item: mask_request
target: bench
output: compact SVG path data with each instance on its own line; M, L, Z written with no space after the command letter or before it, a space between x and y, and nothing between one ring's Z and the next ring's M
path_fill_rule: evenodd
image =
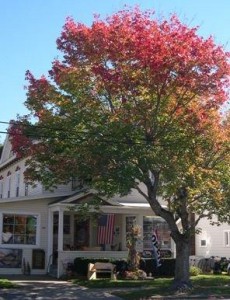
M110 275L109 276L112 280L116 280L115 267L117 267L113 264L108 262L98 262L94 263L89 263L88 266L88 280L97 279L97 275L101 273L106 274Z

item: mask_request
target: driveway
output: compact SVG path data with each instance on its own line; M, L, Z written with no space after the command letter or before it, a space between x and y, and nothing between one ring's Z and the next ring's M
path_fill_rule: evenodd
M121 298L112 295L107 291L100 290L94 289L90 289L76 285L66 281L52 280L36 280L32 279L28 280L21 280L9 278L13 282L17 283L18 287L11 289L4 289L0 290L0 300L52 300L69 300L74 299L76 300L97 299L120 300Z

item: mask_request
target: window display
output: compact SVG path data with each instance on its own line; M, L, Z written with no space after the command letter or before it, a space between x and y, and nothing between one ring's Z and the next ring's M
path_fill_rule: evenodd
M37 220L37 216L27 215L5 214L3 216L3 222L2 243L5 244L26 244L35 245L36 243Z

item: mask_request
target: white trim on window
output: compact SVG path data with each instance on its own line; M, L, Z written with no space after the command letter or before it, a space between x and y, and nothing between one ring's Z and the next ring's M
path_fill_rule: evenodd
M18 197L19 197L20 187L20 169L18 169L15 173L15 196Z
M11 194L11 174L7 176L6 183L7 191L6 189L7 193L6 197L9 198L10 198Z
M40 213L31 212L13 211L4 211L0 213L0 220L2 220L0 223L0 243L1 247L9 248L18 248L20 245L20 248L36 248L40 246L40 240L41 224L40 219L41 221L41 217ZM3 223L4 215L26 216L35 216L37 220L36 225L36 243L34 244L30 244L18 243L20 244L12 243L4 243L3 240Z
M201 239L200 242L200 247L207 247L207 240L205 239Z
M3 197L3 191L4 193L3 186L4 186L3 183L4 183L3 180L5 179L0 179L0 199L4 198Z
M25 183L25 196L28 196L29 192L29 185L26 181Z

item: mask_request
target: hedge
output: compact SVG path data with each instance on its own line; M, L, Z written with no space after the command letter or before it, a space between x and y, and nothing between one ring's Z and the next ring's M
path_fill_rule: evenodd
M150 273L154 276L174 276L175 272L175 259L169 258L170 259L164 258L166 259L161 259L161 266L159 267L156 266L156 260L154 259L141 259L140 264L140 269L144 270L147 274L148 276Z
M174 276L175 270L175 259L162 259L161 261L162 265L161 266L157 268L155 259L141 259L140 262L140 269L144 270L147 274L148 276L151 272L153 276ZM116 265L116 271L120 273L125 272L123 271L127 270L128 266L127 262L124 260L100 259L99 259L77 258L75 258L74 261L74 272L79 275L83 276L87 276L88 266L89 263L102 262L110 262Z

